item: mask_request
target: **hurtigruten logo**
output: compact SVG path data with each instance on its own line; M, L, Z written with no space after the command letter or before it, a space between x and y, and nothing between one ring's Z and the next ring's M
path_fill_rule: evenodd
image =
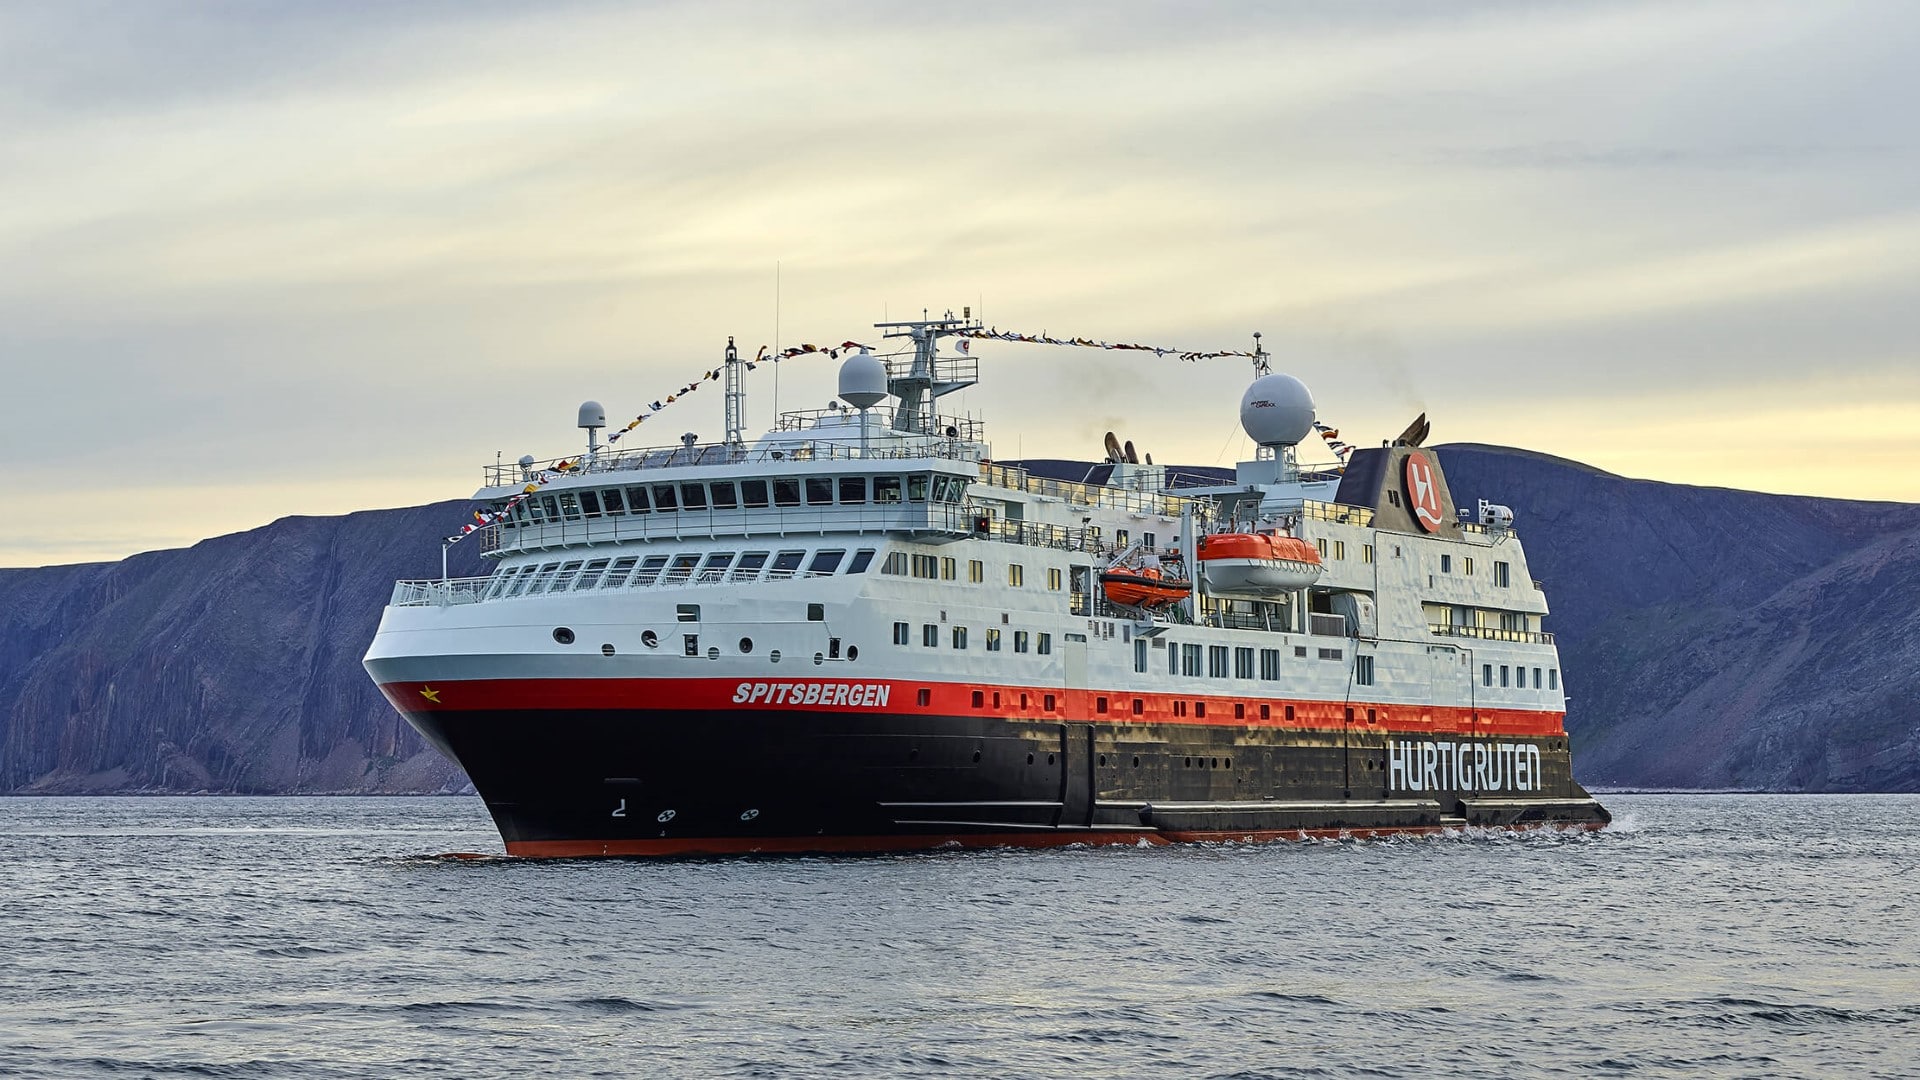
M1544 791L1541 754L1538 747L1526 743L1452 742L1388 740L1388 791Z
M809 705L866 708L881 708L887 706L891 687L880 683L859 683L824 681L804 681L800 682L742 682L738 684L732 698L732 703L765 706L782 705L795 707Z
M1437 532L1445 520L1440 503L1439 489L1433 465L1423 453L1412 450L1405 459L1405 484L1409 507L1417 523L1427 532Z

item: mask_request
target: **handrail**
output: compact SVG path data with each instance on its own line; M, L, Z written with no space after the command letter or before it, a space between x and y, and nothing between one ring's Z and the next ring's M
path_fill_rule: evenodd
M1554 634L1548 632L1522 631L1490 627L1429 623L1430 634L1438 636L1468 637L1489 640L1524 643L1554 644Z
M524 467L514 462L483 466L485 487L520 486L565 463L562 475L581 475L688 466L735 466L746 463L775 465L788 462L934 459L977 462L985 451L985 445L962 436L909 435L905 445L880 445L863 451L858 444L836 441L850 436L838 431L833 438L752 446L724 443L625 448L617 450L604 447L592 455L578 454L532 462ZM978 422L954 417L940 417L942 424L963 433L978 431Z
M497 576L491 576L455 579L405 579L397 581L388 605L394 607L434 606L439 607L592 592L607 588L605 574L593 579L597 583L584 589L570 583L567 588L509 596L487 595L497 581ZM728 572L691 568L687 577L671 577L664 572L641 584L630 578L617 589L688 588L728 584L833 577L834 573L825 571L764 569L755 571L751 577L732 577ZM581 580L576 576L569 582Z

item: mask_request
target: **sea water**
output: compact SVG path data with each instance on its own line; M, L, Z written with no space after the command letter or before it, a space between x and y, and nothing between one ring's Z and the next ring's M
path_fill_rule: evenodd
M501 851L480 802L469 798L0 798L0 1075L24 1077L576 1077L580 1076L1399 1077L1909 1077L1920 1075L1920 797L1615 796L1616 827L1599 835L1475 835L1384 841L649 862L462 860L443 853Z

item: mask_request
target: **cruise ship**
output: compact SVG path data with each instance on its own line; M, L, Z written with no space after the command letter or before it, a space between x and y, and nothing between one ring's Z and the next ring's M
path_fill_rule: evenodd
M1142 462L1109 437L1108 460L1067 477L996 460L977 420L941 414L940 399L979 381L979 360L955 346L990 333L967 315L876 324L894 350L848 347L837 376L842 406L780 415L773 429L750 440L744 429L747 362L730 342L722 366L726 432L720 441L620 450L599 441L605 411L584 404L585 453L488 468L474 537L492 567L484 578L398 581L363 664L388 701L471 779L514 857L649 856L1361 837L1471 829L1600 829L1610 815L1572 776L1562 677L1543 595L1505 506L1455 507L1424 422L1327 467L1302 465L1298 448L1316 426L1311 392L1295 377L1271 372L1258 344L1239 419L1258 450L1227 481Z

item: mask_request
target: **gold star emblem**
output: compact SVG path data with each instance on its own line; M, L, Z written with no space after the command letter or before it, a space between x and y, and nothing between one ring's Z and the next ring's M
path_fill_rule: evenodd
M440 691L434 689L430 686L424 686L419 690L420 695L429 702L437 704L440 703Z

